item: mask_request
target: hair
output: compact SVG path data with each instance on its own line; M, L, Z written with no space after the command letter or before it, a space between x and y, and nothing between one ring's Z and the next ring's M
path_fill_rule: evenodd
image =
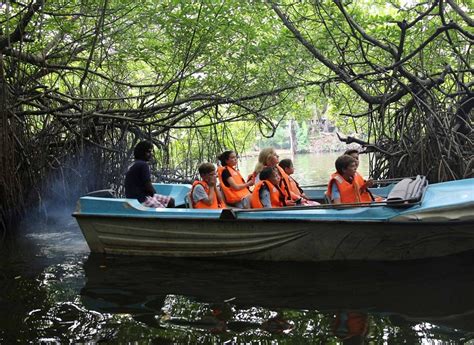
M214 164L210 163L203 163L198 167L198 171L201 176L203 176L207 174L215 171L215 167Z
M266 148L265 148L260 151L258 159L258 162L255 167L254 172L258 174L259 173L261 172L264 167L265 167L268 160L275 152L274 148L270 147Z
M356 149L347 149L344 153L344 155L350 155L355 154L353 153L359 154L359 151Z
M235 151L231 150L227 150L222 153L217 157L220 162L221 166L226 166L226 162L229 158L232 153L235 153Z
M291 159L288 158L280 160L279 165L280 167L284 169L287 168L291 168L293 165L293 163Z
M346 169L353 163L357 163L357 159L349 155L344 155L338 157L335 162L335 167L338 173L341 174L344 172L342 171Z
M260 180L268 180L272 175L275 171L275 168L273 167L266 167L260 172L259 176Z
M144 160L145 159L145 155L148 150L153 149L153 144L149 141L141 141L135 146L134 151L134 155L135 159L140 159Z

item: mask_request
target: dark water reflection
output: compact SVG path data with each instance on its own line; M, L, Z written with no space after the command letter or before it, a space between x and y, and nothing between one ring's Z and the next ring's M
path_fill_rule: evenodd
M217 262L197 260L119 257L90 255L78 227L68 215L49 219L46 223L36 222L24 227L16 240L3 245L0 255L0 344L53 342L170 343L281 343L285 344L356 343L420 344L433 342L474 343L474 254L405 263L324 263L314 264L235 262Z

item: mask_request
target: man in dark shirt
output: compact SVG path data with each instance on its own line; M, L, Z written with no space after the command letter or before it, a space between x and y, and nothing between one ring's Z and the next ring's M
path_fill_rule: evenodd
M157 194L151 182L151 175L149 166L147 162L151 160L153 151L153 144L148 141L141 141L135 146L134 151L135 162L130 166L126 174L125 181L125 194L126 198L136 199L145 206L154 208L167 207L174 207L174 199L168 196Z

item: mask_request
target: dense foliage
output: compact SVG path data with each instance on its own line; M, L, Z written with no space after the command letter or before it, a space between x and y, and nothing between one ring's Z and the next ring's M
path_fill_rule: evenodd
M352 1L274 2L212 1L50 0L34 0L26 3L10 1L0 5L0 72L1 218L3 223L31 201L43 200L45 190L58 196L74 196L84 191L109 185L121 186L123 173L130 160L130 149L138 139L149 138L161 148L157 158L160 166L170 178L191 178L199 161L214 160L217 152L230 147L241 151L253 144L257 135L271 137L282 120L292 117L300 122L299 130L312 122L304 122L316 117L338 115L338 127L353 125L389 154L373 156L373 176L427 174L433 181L469 177L474 167L471 123L472 93L472 71L470 60L473 21L469 14L469 3L446 0L422 2L406 1Z

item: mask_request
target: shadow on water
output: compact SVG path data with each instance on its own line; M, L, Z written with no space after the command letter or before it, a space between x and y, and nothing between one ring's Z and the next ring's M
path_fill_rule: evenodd
M399 263L291 263L223 262L200 260L137 258L90 255L84 265L87 282L81 291L82 304L87 308L103 313L121 314L126 313L135 315L143 322L156 325L158 321L182 327L215 327L223 320L189 316L197 306L207 306L209 315L216 314L213 308L233 310L226 321L232 323L233 327L262 329L266 321L262 319L255 323L247 323L253 317L247 313L254 308L270 311L268 315L281 315L282 310L306 311L296 317L305 319L308 326L315 318L321 320L318 324L323 333L330 333L340 312L347 312L370 317L372 325L372 337L382 340L384 327L403 327L421 332L423 327L443 339L447 337L466 340L474 336L474 276L473 253L446 258ZM281 318L273 327L280 329L288 322L288 329L296 327L287 314L286 318ZM168 310L181 310L188 308L184 315L176 315ZM318 316L313 315L307 311L314 311Z

